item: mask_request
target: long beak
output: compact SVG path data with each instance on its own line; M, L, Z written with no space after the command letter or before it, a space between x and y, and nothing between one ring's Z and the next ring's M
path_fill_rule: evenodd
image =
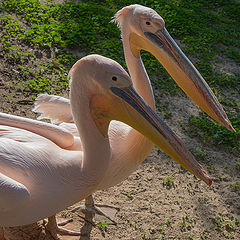
M224 125L229 129L235 131L231 124L228 118L221 105L208 85L198 71L193 65L190 61L181 50L165 28L161 29L154 34L149 32L144 33L145 36L149 41L142 39L140 41L139 37L132 35L130 41L134 42L138 41L137 44L139 46L143 49L152 53L164 67L176 82L189 97L204 111L210 116L218 122Z
M128 116L123 119L115 119L120 120L130 125L137 130L147 137L167 154L189 171L197 177L204 181L207 185L211 185L212 181L203 168L195 159L192 154L188 151L184 145L180 140L174 133L157 115L144 101L135 90L132 86L125 88L120 88L112 87L111 91L126 102L127 102L126 107Z

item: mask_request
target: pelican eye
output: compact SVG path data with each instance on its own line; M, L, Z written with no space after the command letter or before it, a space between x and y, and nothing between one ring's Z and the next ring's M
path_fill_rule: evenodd
M146 21L146 25L150 25L152 24L148 21Z
M113 81L117 81L117 77L115 76L113 76L112 79Z

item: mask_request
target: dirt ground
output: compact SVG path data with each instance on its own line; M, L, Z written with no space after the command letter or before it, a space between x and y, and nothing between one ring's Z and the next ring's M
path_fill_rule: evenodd
M232 239L240 239L240 189L233 184L240 181L239 170L235 167L240 161L240 156L216 147L204 145L197 139L188 137L181 126L186 126L190 115L197 115L200 110L194 103L185 96L159 96L158 90L154 89L155 94L160 102L170 102L168 110L172 113L172 118L164 120L176 133L183 140L187 147L197 154L198 160L207 170L213 180L213 184L210 188L181 168L162 152L155 148L147 159L123 182L105 191L99 191L94 194L95 203L100 203L114 205L121 209L114 216L118 224L114 225L103 217L96 215L95 220L96 225L92 227L91 239L171 239L209 239L213 240ZM1 54L0 71L0 111L36 119L37 115L31 112L33 104L31 93L26 96L22 96L23 87L17 85L21 78L13 65L9 64ZM74 207L70 207L58 214L58 221L70 219L73 221L64 227L78 231L83 227L82 213L78 211L74 213L69 212ZM18 239L33 240L37 239L51 240L51 236L43 228L41 232L37 226L35 231L29 231L24 228L11 239ZM85 237L76 237L62 236L61 239L65 240L88 239ZM231 75L231 66L226 67L221 63L218 67ZM39 60L38 65L43 61L45 54L43 50L43 58ZM164 118L164 112L159 112L160 117ZM42 227L42 222L38 222L38 226ZM15 77L8 72L15 72ZM235 66L232 71L236 70ZM108 213L109 209L105 209Z

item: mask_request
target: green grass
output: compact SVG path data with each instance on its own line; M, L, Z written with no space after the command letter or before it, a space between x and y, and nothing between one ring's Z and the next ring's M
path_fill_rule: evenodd
M103 1L97 0L92 1L66 2L61 5L48 0L46 4L41 4L36 0L5 0L0 3L0 30L1 34L0 41L0 47L1 55L5 57L6 63L12 65L19 75L14 72L9 72L11 79L16 79L21 86L35 98L38 93L51 92L59 94L68 88L67 74L71 66L78 58L71 53L71 49L77 49L84 54L97 53L112 58L117 61L126 68L119 31L115 25L109 22L116 11L127 5L132 4L131 0L107 0ZM229 100L224 94L227 90L237 97L240 92L240 72L224 73L217 71L216 64L223 56L227 60L240 64L240 2L235 0L215 0L211 1L197 0L161 0L157 1L151 0L139 0L138 3L155 9L165 20L167 29L173 37L179 39L184 44L183 51L193 59L194 63L205 79L212 88L225 108L237 132L232 134L219 125L213 122L205 115L191 116L189 120L189 135L198 137L204 142L234 150L239 149L240 122L239 107L234 99ZM153 86L162 94L183 94L179 88L160 64L148 52L142 52L142 58L152 81ZM39 60L36 51L44 51L49 55L44 64L39 65ZM165 105L165 118L171 118L171 114Z
M240 189L240 182L234 182L236 183L232 183L231 186L234 190L235 191L239 191Z

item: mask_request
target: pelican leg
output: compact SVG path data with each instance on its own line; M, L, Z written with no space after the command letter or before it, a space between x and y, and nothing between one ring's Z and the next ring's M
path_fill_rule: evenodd
M56 221L56 216L54 215L55 216L48 217L48 224L47 222L46 227L47 231L49 231L53 238L57 240L58 240L62 239L58 237L58 234L63 235L75 236L79 236L82 234L79 232L70 230L62 228L59 227ZM64 223L60 225L64 225L68 223L66 222L64 222Z
M3 227L0 227L0 240L6 240L4 236L4 231Z
M97 214L105 217L111 221L114 225L117 225L117 223L111 216L107 215L104 211L99 208L102 207L106 207L116 209L118 212L120 209L118 207L106 205L104 204L94 204L94 201L92 195L91 195L85 199L85 205L81 205L76 207L71 210L71 212L76 212L78 210L82 211L85 215L85 219L86 218L86 214L87 212L91 212L93 214Z
M83 219L85 220L84 223L83 227L81 229L81 238L79 239L83 240L86 239L90 239L90 236L93 225L95 228L96 224L93 221L94 215L95 217L94 205L94 201L92 195L89 195L85 200L85 206L86 210L85 213L85 217Z

